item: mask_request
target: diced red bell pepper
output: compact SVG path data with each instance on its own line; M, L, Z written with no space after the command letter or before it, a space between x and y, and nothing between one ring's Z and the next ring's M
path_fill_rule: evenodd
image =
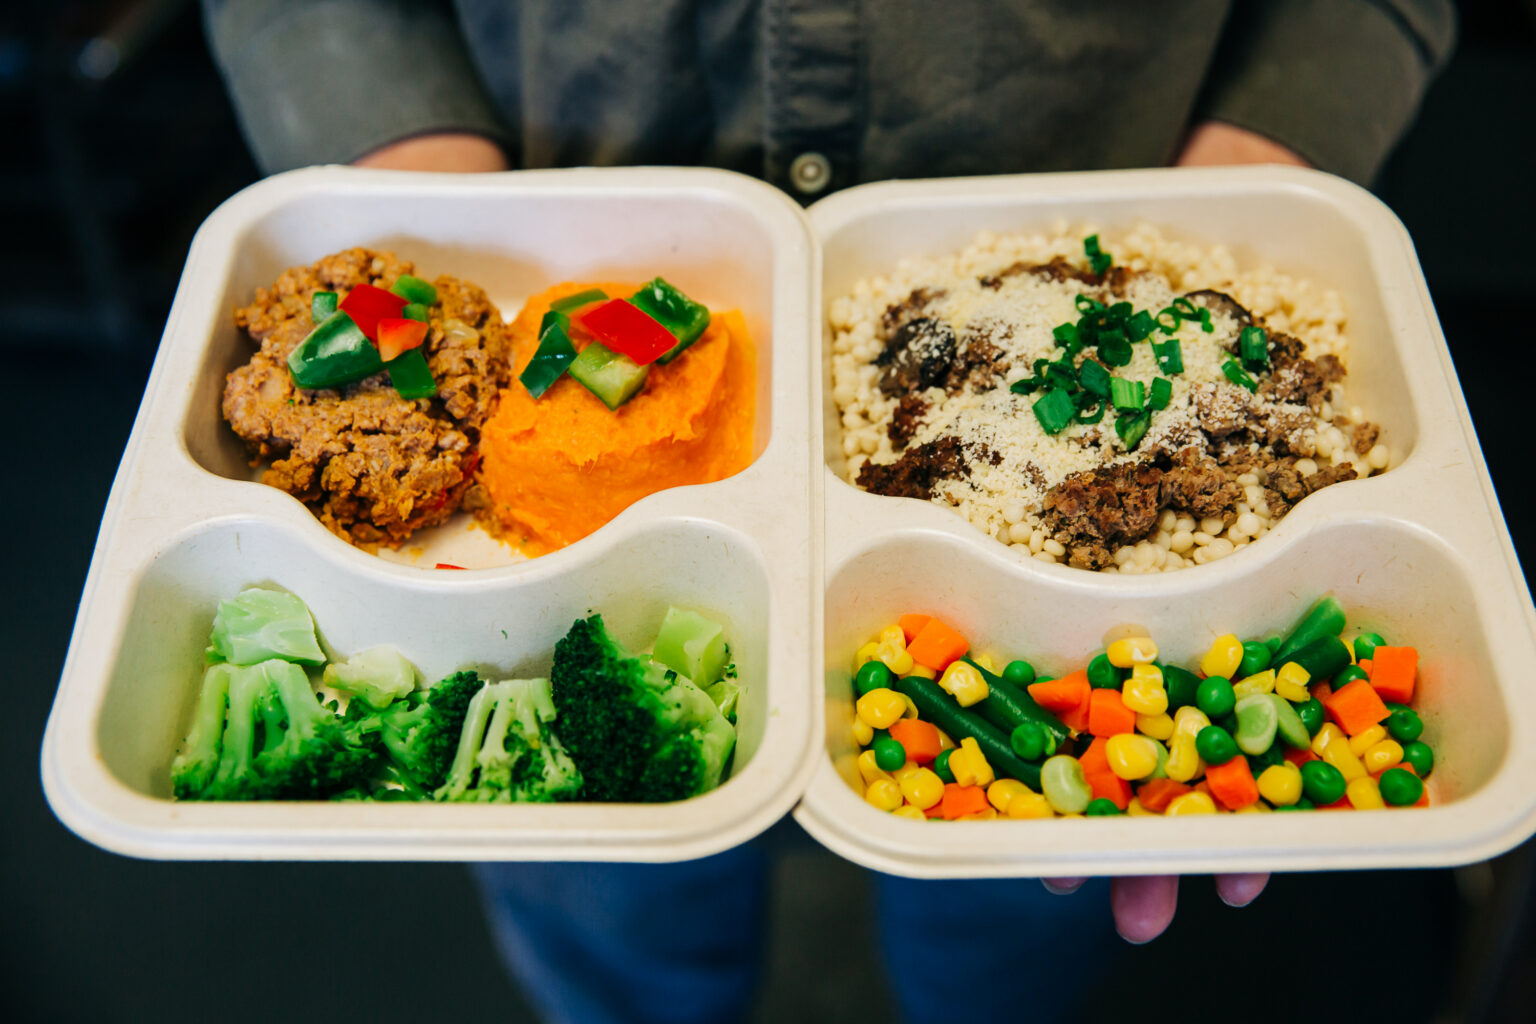
M390 292L369 284L360 284L351 290L341 302L339 308L347 313L370 340L377 342L378 338L377 331L380 320L386 318L399 318L406 304L405 299Z
M668 352L678 343L676 337L656 320L624 299L613 299L582 312L576 320L587 332L610 349L626 356L638 364L647 365Z
M381 358L387 362L406 352L422 345L428 332L428 324L417 320L397 317L385 317L378 320L376 342Z

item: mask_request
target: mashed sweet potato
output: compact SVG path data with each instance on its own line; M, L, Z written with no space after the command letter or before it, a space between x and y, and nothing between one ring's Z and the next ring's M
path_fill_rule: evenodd
M479 481L487 498L479 512L483 523L500 537L530 555L546 553L585 537L642 497L670 487L716 481L740 472L752 461L755 414L755 349L741 316L734 312L715 313L706 334L668 365L654 365L641 392L614 412L569 375L561 378L537 401L515 380L538 349L537 327L552 301L594 286L567 282L530 299L511 326L514 382L502 391L496 411L482 431ZM608 295L630 295L635 286L601 284ZM578 349L586 344L583 338L572 338Z

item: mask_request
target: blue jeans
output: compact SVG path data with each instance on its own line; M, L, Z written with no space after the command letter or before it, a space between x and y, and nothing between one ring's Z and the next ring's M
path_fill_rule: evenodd
M711 857L674 864L475 864L489 922L504 959L532 1002L547 1020L583 1024L615 1022L721 1022L741 1019L750 1007L763 962L770 843L755 841ZM879 928L892 996L907 1021L1012 1019L1022 1014L1037 1022L1065 1019L1105 962L1105 951L1116 948L1105 880L1092 881L1072 897L1053 896L1034 880L921 881L874 874ZM894 964L922 964L924 970L892 969Z

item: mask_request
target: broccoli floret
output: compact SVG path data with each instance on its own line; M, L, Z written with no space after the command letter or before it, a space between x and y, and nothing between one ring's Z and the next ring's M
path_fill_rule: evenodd
M425 797L443 785L457 750L466 715L473 698L486 684L473 670L463 670L446 677L424 692L417 691L378 710L371 709L365 701L355 700L348 705L348 719L377 722L387 757L386 781L395 781L413 795Z
M601 801L659 802L683 799L716 787L735 745L735 732L711 699L691 682L643 656L634 655L610 637L599 614L576 622L556 647L551 675L553 703L559 714L559 734L584 779L583 798Z
M574 798L581 788L582 776L550 726L557 714L550 696L550 682L545 679L506 680L486 685L471 701L452 766L444 785L435 794L441 800L485 802L547 802Z
M395 647L383 645L360 652L340 662L333 662L325 666L322 679L324 685L355 698L360 698L373 708L384 708L416 691L417 675L414 667Z
M220 663L207 669L197 711L183 752L172 765L173 790L178 798L201 800L320 799L362 784L373 772L382 754L375 725L346 720L321 705L301 666L273 658L247 667Z

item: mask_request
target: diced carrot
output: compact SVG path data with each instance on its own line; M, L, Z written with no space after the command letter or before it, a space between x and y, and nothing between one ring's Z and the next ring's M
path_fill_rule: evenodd
M1108 770L1089 773L1085 772L1085 777L1090 786L1094 800L1102 798L1111 800L1122 812L1128 806L1131 795L1131 789L1128 782Z
M1193 790L1196 792L1202 792L1209 796L1214 800L1214 796L1208 783L1202 778L1199 782L1194 785Z
M1305 748L1299 750L1287 748L1284 753L1285 760L1298 768L1302 765L1309 761L1317 760L1318 756L1309 749Z
M931 723L917 719L899 719L890 725L888 730L891 737L901 743L908 758L919 764L926 765L932 762L939 754L941 747L939 729Z
M1330 804L1318 805L1316 809L1321 810L1351 810L1355 808L1346 795L1335 802Z
M1168 778L1154 779L1142 784L1137 791L1137 797L1143 807L1156 813L1162 813L1173 799L1188 792L1192 792L1193 788L1183 783Z
M1362 659L1358 661L1357 666L1366 673L1367 678L1371 678L1374 671L1374 659Z
M1332 694L1325 705L1331 718L1352 738L1387 718L1389 711L1369 681L1357 678Z
M1223 806L1231 810L1238 810L1259 800L1259 792L1246 758L1238 756L1220 765L1207 765L1205 777L1214 798Z
M1079 763L1085 775L1090 775L1101 772L1109 771L1107 756L1107 739L1103 737L1095 737L1085 750L1077 756Z
M968 642L956 631L938 619L930 617L907 646L907 651L917 663L938 672L942 672L950 664L964 655L969 648Z
M1136 714L1125 706L1120 692L1113 689L1104 688L1091 690L1088 731L1099 738L1136 732Z
M1370 685L1384 701L1407 703L1413 698L1419 652L1414 647L1390 647L1382 646L1374 649L1373 666L1369 678Z
M932 616L914 613L901 615L898 621L899 626L903 631L906 643L910 644L921 631L923 627L930 620Z
M944 794L940 802L940 816L947 820L955 820L965 815L982 812L989 806L984 788L976 785L964 786L954 783L947 783L944 789Z
M1088 732L1091 694L1091 690L1084 694L1078 706L1068 711L1058 712L1058 717L1067 728L1078 734L1084 734Z
M1091 691L1086 669L1081 669L1060 678L1034 683L1027 686L1027 692L1041 706L1059 715L1076 709L1088 701Z

